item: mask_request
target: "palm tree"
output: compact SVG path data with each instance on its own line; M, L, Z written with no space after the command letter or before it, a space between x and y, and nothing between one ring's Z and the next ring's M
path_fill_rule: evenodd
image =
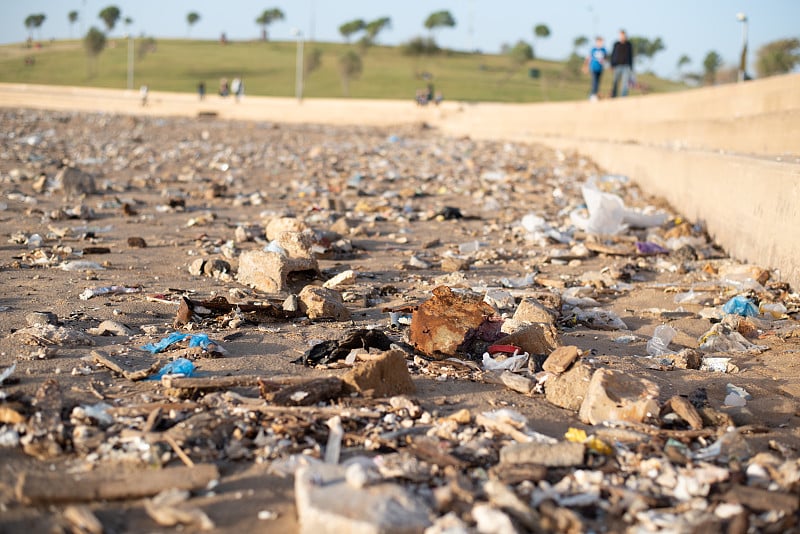
M73 10L68 13L68 18L70 25L70 37L72 37L72 33L74 25L77 21L79 16L78 11Z
M374 43L376 40L378 34L385 29L391 27L391 19L388 17L382 17L377 19L366 24L365 29L367 35L365 36L369 39L370 43Z
M33 40L33 31L36 27L37 15L31 14L26 17L24 21L25 26L29 33L29 40Z
M545 39L547 38L552 34L548 26L544 24L539 24L534 27L534 35L536 39Z
M89 77L96 75L97 69L97 58L106 46L106 37L104 33L95 27L91 27L84 38L84 46L86 50L89 61L88 64L88 69Z
M101 10L98 16L104 23L109 33L113 30L121 15L120 9L116 6L111 5Z
M714 50L708 52L703 61L705 83L713 85L716 81L716 76L720 66L722 65L722 57Z
M267 27L276 20L283 20L285 17L284 13L278 8L265 9L260 16L256 19L256 23L262 27L262 31L261 40L268 41Z
M355 19L344 23L338 27L339 32L344 38L348 44L352 35L364 29L366 25L363 19Z
M192 26L199 21L200 17L200 15L196 12L189 12L186 18L188 26L189 31L188 32L190 35Z
M455 27L456 23L455 19L449 11L443 10L437 12L431 13L424 22L424 27L432 33L435 30L441 27Z

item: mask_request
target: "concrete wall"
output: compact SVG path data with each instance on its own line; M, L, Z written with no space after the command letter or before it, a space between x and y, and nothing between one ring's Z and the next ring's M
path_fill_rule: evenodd
M593 158L610 173L625 174L649 192L666 198L675 208L693 220L704 220L711 235L735 258L779 270L783 279L800 288L800 73L758 81L658 95L611 100L541 104L464 104L446 101L442 106L419 108L409 101L369 101L345 99L313 99L298 103L295 99L248 97L240 104L212 95L200 103L195 95L151 92L149 105L142 108L136 91L0 84L0 106L145 114L195 116L200 112L215 112L222 118L284 122L384 125L426 122L451 135L538 142L562 149L579 151Z
M603 101L530 105L524 109L496 104L476 106L438 124L447 132L486 138L502 138L543 143L564 150L575 150L591 157L610 173L627 175L650 193L664 197L678 210L691 219L704 221L711 235L732 257L778 270L782 279L800 288L800 75L795 74L760 81L660 95Z

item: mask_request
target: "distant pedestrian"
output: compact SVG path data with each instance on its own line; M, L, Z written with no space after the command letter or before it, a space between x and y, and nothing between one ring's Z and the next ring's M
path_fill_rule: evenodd
M204 81L200 81L197 86L197 90L200 102L201 101L203 101L205 97L206 89L205 83Z
M219 91L219 95L223 97L227 97L230 93L229 85L228 82L227 78L221 78L220 83Z
M627 38L625 30L620 30L619 35L619 40L614 43L611 55L611 66L613 70L613 81L611 95L612 99L617 96L619 83L621 83L621 96L624 97L628 95L629 87L631 83L633 68L633 60L634 54L632 44Z
M147 85L142 85L140 88L140 92L141 104L142 106L146 106L148 101L149 89Z
M592 78L590 100L595 101L598 99L598 94L600 82L607 56L607 52L604 46L604 42L603 38L598 36L595 40L595 45L590 51L584 62L584 72L590 73Z
M244 93L244 86L243 82L241 78L237 77L238 78L234 78L231 84L231 90L237 102L239 102Z

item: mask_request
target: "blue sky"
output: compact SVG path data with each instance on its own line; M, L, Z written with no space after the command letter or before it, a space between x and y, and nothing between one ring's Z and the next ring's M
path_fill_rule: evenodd
M702 59L709 50L716 50L728 66L736 65L741 48L742 28L735 15L741 11L748 15L750 72L758 46L779 38L800 36L800 0L416 0L302 0L254 2L250 0L30 0L24 1L0 0L0 43L22 42L28 37L23 21L30 13L44 13L48 17L41 29L42 38L69 38L72 32L66 14L73 9L80 12L80 20L72 30L75 37L92 25L103 27L97 15L103 7L114 4L134 20L130 30L137 35L186 38L188 34L185 14L194 10L202 16L190 32L193 38L217 39L223 31L232 40L254 39L260 35L254 20L265 8L279 7L287 18L270 26L271 39L292 40L292 29L297 28L310 38L327 41L342 41L337 29L341 23L355 18L374 19L385 15L392 19L392 27L378 38L383 44L397 44L424 33L423 20L433 11L445 9L452 13L457 23L456 28L440 30L436 37L440 45L458 49L479 49L486 52L497 52L503 43L514 43L520 39L533 42L533 26L542 22L551 28L551 38L534 43L538 57L560 59L569 55L575 36L600 34L612 43L619 28L625 28L629 34L652 38L661 36L667 48L658 55L652 66L662 76L675 76L677 59L685 53L693 60L690 69L701 70ZM125 30L121 23L112 33L122 35Z

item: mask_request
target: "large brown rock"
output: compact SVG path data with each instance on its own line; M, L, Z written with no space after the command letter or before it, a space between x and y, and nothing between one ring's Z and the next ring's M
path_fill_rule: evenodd
M374 397L385 397L406 394L413 394L416 390L407 366L404 352L400 350L391 350L379 354L363 356L366 360L359 363L342 377L346 392L357 392L363 394L368 394Z
M562 374L556 375L548 378L544 385L546 399L551 403L559 407L575 411L579 410L586 397L594 369L587 363L579 360L572 365L569 370Z
M307 315L309 319L333 319L337 321L344 321L350 319L350 312L344 305L343 300L339 292L335 290L314 286L306 286L298 296L300 303L300 310Z
M579 351L577 347L572 345L559 347L550 354L543 364L543 370L560 374L567 370L579 356Z
M410 339L415 348L428 356L444 358L455 355L462 347L468 335L477 330L491 316L495 313L493 308L483 301L482 295L468 291L454 291L445 285L434 288L432 298L422 303L413 314L410 330Z
M581 421L588 424L597 424L607 421L621 421L639 423L657 417L660 411L657 399L660 392L659 387L652 381L634 376L621 371L605 369L598 369L594 374L590 382L586 397L581 406L579 414Z

